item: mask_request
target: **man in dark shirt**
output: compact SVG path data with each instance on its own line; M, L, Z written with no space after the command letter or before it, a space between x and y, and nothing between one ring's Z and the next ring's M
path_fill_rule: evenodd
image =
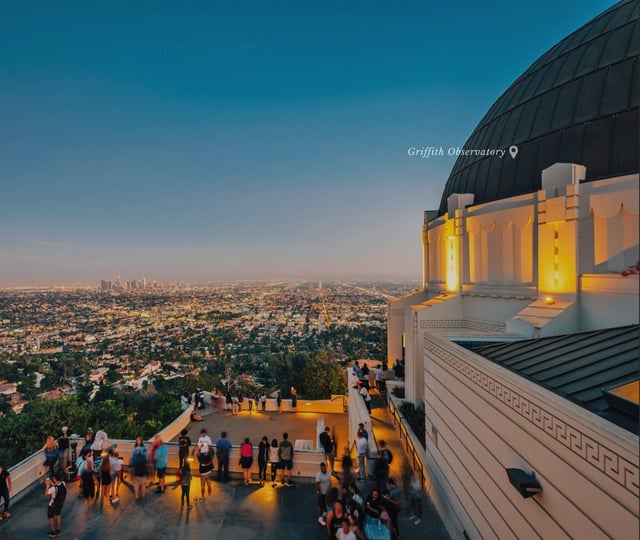
M336 474L334 466L335 458L336 454L334 441L331 436L331 430L329 426L327 426L324 431L320 434L319 439L321 445L322 445L325 455L325 460L330 466L331 471L331 475L335 476Z
M185 461L189 454L189 450L192 443L190 437L187 436L188 430L183 428L178 438L179 456L179 469L182 469L186 462Z

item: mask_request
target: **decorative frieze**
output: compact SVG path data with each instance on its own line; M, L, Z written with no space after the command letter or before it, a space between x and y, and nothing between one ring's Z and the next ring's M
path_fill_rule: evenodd
M427 338L425 338L424 349L432 355L438 358L497 400L517 413L545 434L561 444L590 465L609 477L637 497L640 486L640 473L638 465L629 461L567 421L500 381L474 367L461 358L456 356Z
M507 324L487 321L467 320L453 319L455 320L422 320L419 326L423 329L438 328L453 328L466 329L484 332L487 333L506 333L506 325Z

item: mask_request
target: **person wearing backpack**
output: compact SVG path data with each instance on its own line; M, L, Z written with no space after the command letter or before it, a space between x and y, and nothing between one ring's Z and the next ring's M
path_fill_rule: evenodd
M218 460L217 480L220 482L229 482L229 458L232 447L231 443L227 438L226 430L221 432L221 438L216 443L216 456Z
M59 471L54 474L52 478L46 478L45 496L49 497L49 502L47 508L47 515L50 527L49 538L54 538L60 536L61 532L61 512L67 495L66 485L62 480L62 475Z
M385 493L387 489L387 481L389 477L389 466L393 458L391 451L386 446L386 442L380 439L379 443L380 449L379 456L376 462L375 468L376 486L381 493Z

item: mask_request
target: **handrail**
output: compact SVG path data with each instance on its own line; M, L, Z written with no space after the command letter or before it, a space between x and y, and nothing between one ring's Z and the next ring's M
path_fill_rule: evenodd
M387 398L388 408L393 418L394 425L398 425L400 440L405 439L405 449L407 453L411 458L413 470L420 473L421 486L425 490L426 473L425 475L426 466L422 457L423 451L418 451L413 440L416 436L395 404L391 395L391 388L387 388Z

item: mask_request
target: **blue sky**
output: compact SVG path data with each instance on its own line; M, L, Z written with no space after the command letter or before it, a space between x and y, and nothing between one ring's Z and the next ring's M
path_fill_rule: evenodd
M420 279L422 212L436 207L455 157L421 158L407 156L408 147L462 146L483 114L516 77L551 46L613 3L600 1L483 0L455 2L314 1L264 2L0 2L0 286L94 284L105 278L205 281L236 279L320 279L389 278Z

